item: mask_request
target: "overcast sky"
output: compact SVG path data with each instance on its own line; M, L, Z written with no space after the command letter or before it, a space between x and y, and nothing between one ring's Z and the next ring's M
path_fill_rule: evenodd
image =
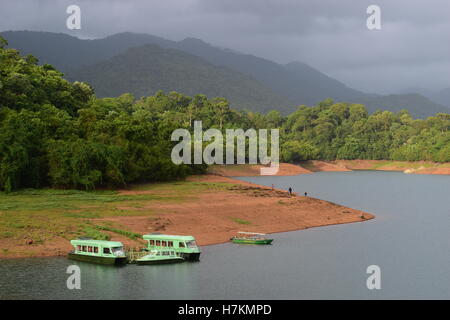
M434 90L450 87L450 0L444 0L232 0L43 0L0 0L0 31L13 30L28 30L62 32L84 38L97 38L120 32L128 31L153 34L173 40L181 40L187 37L196 37L212 44L259 56L281 63L302 61L345 83L351 87L368 92L385 93L394 92L410 87L421 87ZM82 13L82 28L79 32L66 29L66 7L71 4L79 5ZM371 3L381 7L382 30L369 31L366 26L367 8Z

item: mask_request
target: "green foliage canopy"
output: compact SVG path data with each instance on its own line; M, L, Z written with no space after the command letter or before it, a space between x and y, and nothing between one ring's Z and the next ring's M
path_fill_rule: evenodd
M192 130L194 120L202 120L204 129L215 128L223 132L227 129L265 129L280 128L281 161L292 162L314 159L332 160L339 159L373 159L450 162L450 114L439 113L424 120L414 119L404 110L397 112L379 111L369 115L364 105L347 103L335 103L330 98L313 107L299 106L296 111L285 117L277 111L271 111L266 114L231 109L227 100L219 97L211 99L199 94L190 97L176 92L165 93L160 90L152 96L137 98L128 93L115 98L96 98L89 84L64 80L62 74L49 65L38 66L37 59L31 56L22 57L16 50L5 48L7 42L0 38L0 190L10 191L16 188L53 186L63 188L93 189L97 187L122 187L130 183L181 179L190 174L205 172L206 165L174 165L170 157L174 143L170 138L172 131L178 128Z

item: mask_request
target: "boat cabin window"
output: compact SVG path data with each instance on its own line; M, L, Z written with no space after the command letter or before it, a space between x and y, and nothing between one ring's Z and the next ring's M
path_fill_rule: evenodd
M186 241L186 243L187 247L192 248L196 248L197 246L195 241L191 240L192 241Z
M83 252L87 252L87 247L86 246L82 246L82 250Z
M185 248L185 243L183 242L179 242L179 247L181 248Z
M93 252L93 250L92 246L88 246L88 252Z
M162 254L164 256L168 256L169 255L169 251L163 251Z
M77 251L82 251L82 249L81 245L77 245Z
M167 246L167 242L166 241L162 241L161 245L162 243L162 247L166 247Z
M98 253L98 247L94 247L93 250L94 248L94 253Z
M168 241L168 247L173 247L173 241Z
M103 248L103 253L106 254L110 254L111 252L110 253L110 248Z
M123 248L124 247L114 247L111 249L113 254L117 256L123 256L125 254Z
M175 252L173 251L171 251L171 255L175 255Z
M161 245L161 241L160 240L156 240L156 246L160 246Z
M155 244L155 240L149 240L149 244L152 246L156 245Z

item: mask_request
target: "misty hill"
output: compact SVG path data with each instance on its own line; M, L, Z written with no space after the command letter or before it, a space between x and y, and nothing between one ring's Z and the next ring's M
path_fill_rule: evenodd
M20 31L8 31L0 34L8 40L10 47L15 48L25 54L33 54L43 63L50 63L60 70L68 74L79 67L88 65L108 59L133 47L138 47L147 44L155 44L164 48L171 48L180 50L202 58L214 65L227 67L239 72L249 75L279 94L294 102L295 105L313 105L329 97L339 101L343 101L353 97L365 96L365 94L347 87L338 81L303 63L297 62L283 65L261 58L252 55L237 53L233 51L215 47L199 39L189 38L177 42L146 34L120 33L102 39L90 40L82 40L69 35L44 32Z
M19 50L24 55L31 54L38 58L41 64L47 63L51 64L59 70L65 73L72 70L104 60L108 59L133 47L137 47L151 43L165 46L172 41L150 35L142 35L130 33L126 33L115 35L102 39L88 40L90 39L81 39L62 33L41 32L29 31L7 31L0 33L1 36L8 40L9 47Z
M370 111L378 109L391 110L408 109L414 117L430 116L437 112L449 112L449 108L430 101L421 95L413 94L382 96L364 93L353 89L340 82L301 62L295 62L284 65L251 55L238 53L231 50L215 47L199 39L189 38L177 42L146 34L124 33L116 34L103 39L83 40L64 34L24 31L11 31L0 34L8 40L10 47L18 49L24 54L32 54L38 57L42 63L49 63L66 73L68 78L73 79L82 74L96 82L94 86L101 95L118 95L117 90L112 90L113 86L101 85L102 81L111 82L106 69L96 68L100 74L87 76L88 70L79 68L103 62L125 52L132 47L138 47L148 44L154 44L164 48L176 49L201 58L202 63L216 70L226 70L228 77L219 81L220 72L215 74L215 83L204 83L200 88L209 92L226 92L233 95L227 97L235 105L246 106L253 110L264 111L269 103L274 103L272 109L282 105L289 106L289 111L294 111L297 105L311 105L330 97L337 101L343 101L367 104ZM225 84L230 79L232 71L240 74L235 76L243 80L243 74L248 75L245 81L249 85L251 79L260 83L254 83L249 87L260 88L265 87L266 94L260 97L268 98L260 109L259 98L255 100L255 93L243 92L248 86L241 87L241 93L233 83L228 85L235 88L228 92L222 88L213 88L215 84ZM126 91L139 92L143 90L140 83L132 81L116 88L131 88ZM447 101L448 95L444 92L439 101ZM167 79L162 79L160 90L164 90L162 83L168 84ZM172 79L172 84L178 83L179 79ZM190 89L199 88L198 83ZM245 97L250 94L254 97L250 99ZM159 68L168 65L160 63ZM152 88L157 87L153 80ZM182 92L189 94L191 90ZM125 77L126 81L133 78Z
M175 49L166 49L153 45L144 45L146 46L131 49L110 59L88 66L82 67L68 76L69 80L86 81L92 85L97 95L101 97L110 96L117 96L128 91L138 97L152 95L160 89L166 92L175 91L192 96L196 94L204 94L210 97L225 97L231 101L232 106L238 109L246 109L265 112L276 108L284 113L288 113L288 107L292 107L293 103L280 96L250 77L227 68L214 66L200 58Z
M450 108L450 88L446 88L442 90L438 91L435 91L423 88L417 87L410 87L406 89L405 89L400 92L401 94L416 93L417 93L427 98L436 103Z
M357 102L365 105L370 113L374 112L377 110L389 110L395 112L397 112L403 109L407 109L414 117L423 118L439 113L450 113L450 108L434 103L427 98L419 94L399 94L397 95L374 96L367 98L364 97L357 99Z
M446 88L434 94L432 99L438 103L449 107L450 109L450 88Z
M327 76L319 71L301 62L294 62L286 65L282 65L268 60L251 55L236 53L235 52L214 47L198 39L188 38L178 43L178 49L182 50L201 57L206 60L216 65L222 65L250 75L262 83L280 94L285 96L298 104L313 105L329 97L339 101L347 100L352 97L364 96L364 93L349 88L340 82Z
M90 40L83 40L61 33L21 31L8 31L0 34L8 40L10 48L17 49L24 54L32 54L38 58L41 63L49 63L70 76L72 71L82 66L86 66L108 59L133 47L138 47L148 44L155 44L161 47L180 50L202 58L214 65L227 67L239 72L249 75L279 94L294 102L295 105L313 105L329 97L339 101L346 100L353 97L364 96L364 93L352 89L303 63L297 62L283 65L251 55L238 53L215 47L199 39L189 38L177 42L146 34L120 33L102 39Z

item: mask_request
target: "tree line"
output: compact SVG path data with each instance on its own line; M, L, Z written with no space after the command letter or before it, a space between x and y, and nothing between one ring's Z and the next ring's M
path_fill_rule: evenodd
M174 165L171 160L171 151L176 142L170 141L171 133L178 128L192 129L193 120L202 120L203 128L232 129L280 129L281 161L292 162L314 159L332 160L337 159L374 159L450 161L450 114L438 114L425 120L415 120L405 111L397 112L379 111L370 115L362 104L334 103L330 98L313 107L300 106L296 111L284 118L277 110L264 113L232 110L225 98L208 98L200 93L192 97L175 92L165 93L161 91L152 96L137 98L130 94L124 94L115 98L97 98L89 84L64 80L63 74L50 65L38 65L37 59L30 55L23 57L15 49L6 49L6 41L0 37L0 190L9 191L20 188L35 188L48 187L93 189L97 187L123 187L130 183L182 179L188 175L206 172L206 165Z

